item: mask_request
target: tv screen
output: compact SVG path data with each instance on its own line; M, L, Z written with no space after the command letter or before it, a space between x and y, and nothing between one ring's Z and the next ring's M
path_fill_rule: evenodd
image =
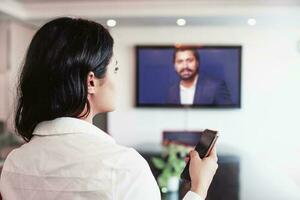
M139 107L196 107L227 108L240 108L241 102L241 60L242 46L202 46L180 45L173 46L136 46L136 105Z

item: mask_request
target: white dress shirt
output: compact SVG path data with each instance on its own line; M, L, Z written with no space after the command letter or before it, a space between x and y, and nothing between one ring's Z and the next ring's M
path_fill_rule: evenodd
M74 118L62 117L51 121L47 121L39 123L33 133L34 137L30 141L19 148L12 151L7 158L4 164L1 176L0 185L0 191L4 200L51 200L55 199L64 200L155 200L161 200L160 191L154 178L147 162L134 149L121 146L115 143L112 137L88 122ZM201 200L202 198L195 193L189 191L184 198L184 200Z

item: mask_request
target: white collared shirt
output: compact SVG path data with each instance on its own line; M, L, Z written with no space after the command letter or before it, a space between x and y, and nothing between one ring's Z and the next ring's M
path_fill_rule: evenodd
M1 176L0 185L1 194L4 200L48 200L52 199L69 200L139 200L157 200L161 199L159 189L150 169L148 164L134 149L121 146L115 143L111 136L102 131L95 126L85 121L74 118L63 117L50 121L41 122L34 130L34 136L30 141L19 148L12 151L7 158L4 164ZM188 192L183 200L201 200L200 196L192 192Z

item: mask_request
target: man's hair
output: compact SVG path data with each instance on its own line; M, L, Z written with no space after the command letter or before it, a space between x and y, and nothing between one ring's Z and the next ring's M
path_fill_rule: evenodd
M173 57L173 62L174 64L176 60L176 56L177 52L186 51L191 51L193 54L195 58L199 65L200 61L200 59L197 49L197 47L193 46L177 46L174 48Z
M87 116L90 111L90 105L87 96L87 76L89 72L93 72L97 78L104 78L108 65L113 54L113 39L108 31L102 25L92 21L81 19L64 17L50 21L40 28L34 36L29 46L20 77L18 88L17 107L15 115L15 126L17 133L21 135L25 141L29 141L32 137L33 131L37 124L43 121L50 120L60 117L80 117ZM79 116L83 112L86 107L86 112Z

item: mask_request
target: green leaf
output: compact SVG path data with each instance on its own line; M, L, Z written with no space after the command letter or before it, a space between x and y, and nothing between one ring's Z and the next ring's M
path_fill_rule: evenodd
M175 172L176 174L180 174L183 170L185 166L185 161L179 160L176 165L174 165Z
M159 169L163 169L165 166L165 161L163 159L154 157L154 158L151 159L155 167Z
M172 176L172 168L170 167L168 167L164 169L162 173L162 176L167 178L167 179Z

